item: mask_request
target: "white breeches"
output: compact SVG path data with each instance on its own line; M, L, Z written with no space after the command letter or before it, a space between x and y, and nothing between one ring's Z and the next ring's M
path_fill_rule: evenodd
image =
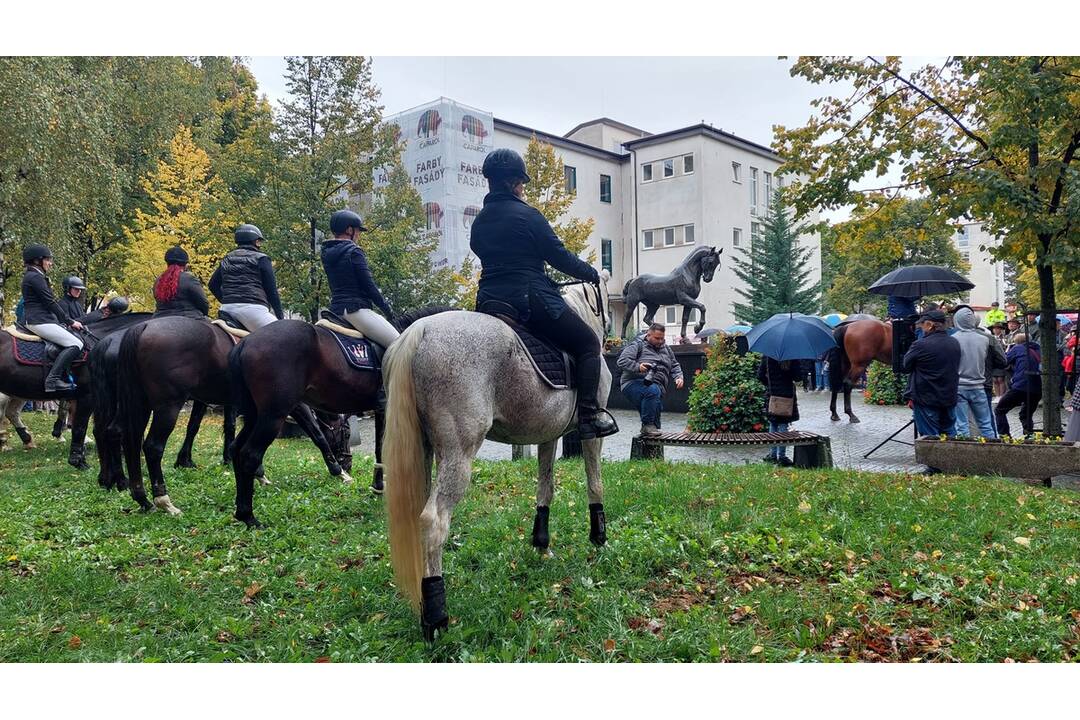
M276 321L276 317L271 310L264 306L252 303L230 303L221 305L221 309L234 317L249 331L254 331L263 326Z
M83 343L80 339L58 324L40 324L27 326L32 332L45 340L61 347L72 347L83 348Z
M391 343L399 337L399 333L387 319L370 309L359 309L353 312L342 315L353 327L365 335L369 339L385 348L389 347Z

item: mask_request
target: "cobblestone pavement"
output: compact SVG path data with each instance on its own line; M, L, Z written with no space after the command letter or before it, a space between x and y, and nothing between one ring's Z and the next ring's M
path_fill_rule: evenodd
M828 392L800 392L798 398L800 420L790 428L830 436L835 467L878 472L921 472L926 466L915 462L913 446L888 441L868 458L863 456L911 420L911 411L905 407L867 405L858 393L852 394L853 410L862 422L851 424L842 413L842 397L837 397L842 419L839 423L830 421ZM767 453L766 447L713 449L699 448L665 447L665 456L668 461L681 462L737 464L760 462ZM640 428L640 420L635 412L615 409L613 413L620 427L619 433L604 440L603 457L608 460L629 460L631 441ZM357 441L356 432L360 433L358 452L373 453L373 421L366 418L354 423L353 443ZM511 446L486 440L477 457L494 460L511 459ZM687 415L664 413L663 428L668 431L685 429ZM1055 486L1062 485L1080 489L1080 477L1063 476L1060 483L1055 479ZM896 438L910 443L915 435L912 425L898 434ZM1009 415L1010 423L1019 428L1018 410Z

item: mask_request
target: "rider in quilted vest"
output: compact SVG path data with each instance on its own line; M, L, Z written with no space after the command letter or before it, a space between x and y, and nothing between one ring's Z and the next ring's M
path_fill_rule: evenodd
M79 355L83 347L83 342L64 327L66 326L79 331L83 329L82 323L70 318L63 308L59 305L48 284L47 273L53 263L53 256L48 247L35 243L27 246L23 252L23 260L26 268L21 287L24 303L25 323L32 332L50 342L63 348L55 360L45 382L45 392L63 392L75 389L67 379L72 364Z
M472 224L470 246L483 265L477 296L478 309L489 299L513 306L524 324L533 332L549 340L575 358L577 378L579 433L584 440L617 433L618 427L610 416L599 411L598 394L601 357L600 340L588 325L568 308L557 287L544 271L545 263L570 276L591 283L599 283L598 271L566 249L542 214L522 200L524 184L530 181L523 159L514 150L498 149L488 155L483 164L483 175L488 179L490 191L485 198L483 208Z
M283 317L274 271L269 257L260 251L261 243L264 239L260 230L255 225L245 224L238 227L234 236L237 248L226 255L210 279L209 287L214 296L222 303L221 310L233 316L248 330L252 331Z
M393 310L374 281L364 252L358 244L359 234L366 230L359 215L350 209L334 212L330 219L330 228L335 238L322 243L321 258L328 280L331 292L330 310L343 317L354 327L375 343L387 348L400 335L389 320L393 317ZM378 307L384 315L375 313L372 307Z

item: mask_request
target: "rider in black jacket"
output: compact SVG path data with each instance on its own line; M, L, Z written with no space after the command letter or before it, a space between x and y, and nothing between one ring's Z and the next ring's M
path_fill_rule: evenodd
M334 212L330 219L330 228L335 238L322 243L321 258L331 290L330 310L343 317L353 326L371 340L386 348L400 335L390 321L394 312L374 281L364 252L357 242L360 233L366 230L359 215L350 209ZM377 307L382 311L383 317L373 311L371 307Z
M589 326L567 307L556 285L545 273L545 263L570 276L592 283L599 283L598 271L566 249L542 214L522 200L524 184L530 180L521 156L513 150L497 149L488 155L483 165L483 174L488 179L490 191L484 200L484 206L472 224L470 246L481 262L482 270L477 297L478 310L489 300L510 304L528 328L559 346L575 358L577 377L579 433L584 440L616 433L619 429L609 414L600 412L598 398L601 355L600 340Z
M81 320L86 313L84 302L82 296L86 289L86 286L80 278L72 275L64 278L62 282L63 295L58 301L71 320Z
M221 309L239 320L247 330L252 331L283 317L274 271L269 257L258 249L264 239L260 230L255 225L245 224L238 227L233 237L238 247L223 258L220 265L210 279L209 287L214 296L222 303Z
M209 309L209 303L199 279L187 270L189 256L180 246L174 246L165 252L165 261L168 267L155 283L153 292L156 304L154 317L180 316L201 319L207 316Z
M52 253L46 246L34 243L23 249L23 258L26 270L22 280L21 290L24 301L25 324L30 330L42 338L63 348L55 360L45 382L45 392L60 392L73 390L74 386L66 380L71 366L83 348L82 341L63 327L66 326L79 330L83 329L82 323L70 318L66 312L57 302L49 286L46 274L53 264Z

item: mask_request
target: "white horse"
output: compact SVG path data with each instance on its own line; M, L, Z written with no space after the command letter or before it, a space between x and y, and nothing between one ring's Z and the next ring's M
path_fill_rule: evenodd
M548 513L553 494L553 465L558 438L576 425L576 389L552 389L538 375L509 325L491 315L460 311L429 316L410 326L388 350L383 367L388 399L385 457L389 537L397 584L419 613L425 638L434 640L435 632L448 626L441 561L453 509L462 499L470 481L473 460L485 438L509 444L538 444L538 484L532 544L544 553L549 545ZM571 309L589 325L602 344L606 324L608 272L603 271L600 288L586 284L569 285L561 293ZM583 440L591 525L590 540L599 546L607 542L600 465L602 439ZM598 406L605 408L612 378L601 357ZM432 479L433 459L437 468Z

